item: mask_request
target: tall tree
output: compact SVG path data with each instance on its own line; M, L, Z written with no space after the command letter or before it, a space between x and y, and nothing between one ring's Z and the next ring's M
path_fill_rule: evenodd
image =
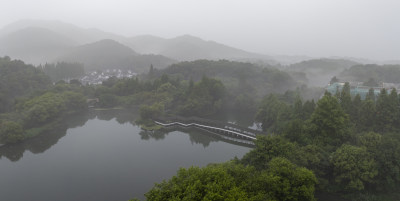
M154 72L155 74L154 69L154 68L152 64L151 64L149 69L148 76L151 80L154 76Z
M377 99L376 104L377 115L376 118L376 128L378 132L386 132L392 130L392 126L394 121L392 114L393 110L393 106L392 102L389 97L385 88L383 88L380 93Z
M344 111L348 114L350 114L352 109L352 104L351 100L350 87L349 82L346 82L344 85L340 94L340 104Z
M313 101L315 100L308 101L308 100L304 103L303 107L303 111L304 115L302 118L304 120L309 119L314 111L316 106L315 102Z
M390 107L390 111L392 111L389 113L390 117L392 120L389 131L390 130L395 130L395 129L400 127L399 122L400 124L400 116L399 118L400 112L400 107L398 94L396 89L394 87L391 91L391 92L388 97L388 107Z
M295 102L293 106L293 118L296 119L302 119L304 115L303 112L303 104L301 98L298 96L296 96L296 98Z
M360 126L360 116L361 112L362 104L361 98L359 94L357 94L354 98L352 102L352 106L350 114L350 118L353 123L358 127Z
M374 103L376 99L375 95L374 90L373 88L370 88L366 96L366 100L372 100Z
M339 145L348 139L348 134L349 118L340 105L338 101L334 96L326 95L318 101L317 106L314 112L311 117L311 127L310 127L313 138L317 143L328 144L335 146Z
M271 130L275 130L277 127L277 125L280 121L280 117L287 107L287 105L279 100L276 96L277 95L269 95L268 97L263 100L261 107L257 113L256 116L256 121L260 122L262 125L263 130L267 130L267 129Z
M363 101L361 107L361 109L359 117L360 119L360 123L358 127L363 131L370 131L374 129L375 128L376 120L376 109L374 101L370 99L366 99L368 100Z

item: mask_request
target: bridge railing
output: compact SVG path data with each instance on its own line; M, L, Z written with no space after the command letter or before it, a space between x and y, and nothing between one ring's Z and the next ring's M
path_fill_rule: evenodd
M155 120L165 123L178 122L186 124L192 123L196 123L220 128L224 128L224 129L238 132L251 136L255 137L257 135L265 135L267 134L261 131L249 128L240 126L235 124L222 122L220 121L202 118L196 117L192 117L172 116L164 116L156 119Z

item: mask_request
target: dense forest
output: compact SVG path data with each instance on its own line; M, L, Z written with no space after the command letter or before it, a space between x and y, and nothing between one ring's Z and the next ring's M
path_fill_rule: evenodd
M307 102L303 104L299 99L295 104L289 105L280 101L272 95L265 99L255 119L263 124L263 129L276 133L278 137L284 138L294 145L303 148L313 149L317 152L307 152L308 156L304 155L309 161L302 165L313 171L319 180L318 189L334 192L342 192L346 193L355 192L397 192L400 182L398 175L399 161L399 126L400 99L395 89L389 92L383 89L377 98L371 89L366 100L362 101L358 95L352 98L350 94L350 88L348 82L341 92L334 95L327 93L315 104ZM304 158L300 155L291 159L295 160Z
M169 66L168 68L161 70L155 70L149 73L151 77L159 77L165 74L171 77L186 80L191 80L198 81L204 76L211 77L222 81L229 91L236 94L242 94L245 96L252 96L258 98L262 98L265 94L274 93L283 93L290 89L294 90L297 86L304 84L305 74L302 78L303 80L299 81L292 77L300 77L301 75L294 76L286 72L279 70L275 67L270 65L264 67L249 63L229 61L227 60L212 61L206 60L196 60L198 61L187 62L183 62Z
M98 70L114 69L129 70L133 70L138 73L142 73L148 70L148 66L152 64L158 68L164 68L176 62L175 60L166 57L161 55L147 54L142 55L137 53L127 46L110 39L106 39L95 42L83 45L73 48L65 54L60 56L57 60L60 61L66 61L72 63L78 62L84 64L85 70L89 71Z
M17 143L25 139L34 137L49 129L69 115L86 111L89 103L96 107L108 108L117 107L140 109L140 123L145 126L151 126L153 118L166 114L208 117L230 111L236 111L241 114L247 113L253 115L264 131L268 132L269 136L258 136L254 148L241 159L236 158L221 164L212 164L203 168L194 167L179 170L173 178L155 185L145 196L149 200L323 200L328 196L332 199L367 200L395 200L400 186L400 117L400 98L396 90L387 91L383 89L378 97L371 90L364 101L359 96L351 97L349 83L345 84L342 91L332 94L326 93L321 99L309 100L302 98L305 94L312 94L306 86L295 88L296 83L288 74L275 69L265 69L249 64L225 61L204 61L184 62L170 67L164 70L158 70L151 67L148 74L138 77L119 79L112 77L97 86L84 86L77 80L52 82L42 69L5 57L0 59L0 88L2 107L0 114L0 144ZM262 98L251 94L266 86L270 86L268 94ZM286 86L277 91L273 86ZM286 79L277 80L274 76ZM92 104L89 100L96 100Z
M78 63L56 62L58 63L52 64L39 65L38 68L42 69L44 73L50 77L53 82L56 82L60 80L77 78L82 76L85 75L84 65L79 63Z
M308 85L315 86L325 86L330 78L347 69L353 66L359 64L353 61L342 59L336 59L322 58L320 59L316 59L308 60L297 63L292 64L286 67L286 71L291 72L301 72L305 74L308 79Z
M378 82L399 83L400 83L400 66L398 65L384 65L369 64L365 65L356 65L340 73L339 78L346 80L352 80L361 82L365 82L369 80L371 78Z
M33 66L25 65L22 61L12 60L8 57L0 58L0 112L10 111L14 105L14 98L27 94L32 93L37 90L41 90L49 88L51 81L41 70L37 69Z
M173 178L156 185L153 189L146 194L147 200L202 200L206 198L210 200L315 200L316 196L320 200L397 200L400 183L400 143L399 126L400 98L394 89L390 93L385 90L377 97L371 92L367 99L362 101L359 96L350 97L350 85L346 84L342 91L334 95L327 93L315 103L311 101L302 102L299 97L293 105L283 101L276 95L268 95L261 103L256 118L271 135L267 136L257 136L256 147L241 159L237 159L221 164L215 164L202 168L181 169Z
M0 58L0 100L1 104L0 113L0 144L18 142L37 135L47 129L64 115L75 112L85 110L87 107L84 90L82 86L74 84L68 84L62 81L56 85L52 84L50 78L44 74L42 70L33 66L24 64L24 62L16 60L12 60L8 57Z

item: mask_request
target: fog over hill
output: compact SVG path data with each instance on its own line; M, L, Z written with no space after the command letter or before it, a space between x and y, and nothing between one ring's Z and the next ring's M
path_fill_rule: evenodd
M16 59L20 59L24 61L35 65L59 61L78 62L85 64L85 70L98 70L111 68L126 69L130 69L136 72L142 72L148 69L151 64L157 68L163 68L177 61L160 55L148 54L142 54L137 53L129 47L123 44L128 38L114 34L108 33L95 29L84 29L74 25L57 21L29 20L22 20L11 24L0 30L0 55L5 56L9 56Z
M301 72L305 73L309 81L308 84L314 86L325 86L330 80L334 76L339 74L340 72L349 68L352 66L359 64L359 63L350 60L340 59L320 58L322 59L315 59L304 61L290 65L285 69L288 71Z
M195 36L185 35L172 38L165 38L149 35L144 35L132 37L127 37L94 29L88 29L58 21L30 20L21 20L0 29L0 56L8 55L13 58L20 59L32 64L42 64L62 61L83 63L86 70L123 69L128 69L138 73L147 72L150 65L160 69L181 61L192 61L201 59L216 60L223 59L254 63L264 67L272 65L288 72L300 72L303 80L307 80L307 85L318 86L324 86L334 76L356 64L381 63L371 60L348 57L314 58L306 56L271 56L249 52L213 41L207 41Z
M98 29L93 28L89 29L82 28L78 26L60 21L46 20L34 20L27 19L23 20L20 20L13 23L9 24L1 29L0 30L0 37L28 27L36 27L50 30L54 32L64 36L74 41L78 44L84 44L93 42L104 39L112 39L117 41L121 41L125 39L124 37L119 35L102 31Z
M238 60L249 59L249 60L256 59L267 61L275 64L274 58L269 56L260 54L252 53L212 41L206 41L200 38L194 36L188 35L179 36L171 39L166 39L154 36L148 35L138 36L130 38L129 45L135 50L139 52L146 53L159 54L179 60L184 61L189 61L201 59L209 59L213 60L222 59Z
M77 62L85 64L85 70L100 70L113 68L118 69L128 69L133 70L137 72L143 72L148 70L151 64L152 65L157 68L164 68L176 61L160 55L141 55L137 53L130 48L120 43L110 39L105 39L96 42L79 46L72 49L64 55L61 56L56 60L60 61Z
M212 60L225 59L256 62L263 62L271 64L278 63L273 57L261 54L252 53L212 41L207 41L197 37L188 35L184 35L169 39L148 35L132 37L127 37L120 35L106 32L96 29L87 29L67 23L59 21L33 20L21 20L10 24L0 29L0 40L8 40L8 43L1 55L10 55L34 64L41 63L45 60L51 62L57 53L60 57L66 50L54 50L50 56L46 53L40 54L48 60L42 58L38 59L34 55L28 58L27 55L18 53L25 51L29 53L42 51L38 45L35 49L30 49L22 50L17 49L13 52L8 46L20 46L19 41L24 41L27 37L20 34L15 34L20 32L26 35L32 35L26 30L32 28L46 30L54 35L58 35L60 39L59 43L64 43L68 38L67 46L76 46L91 43L105 39L111 39L130 47L135 51L141 54L160 54L173 59L181 61L190 61L200 59L210 59ZM284 62L291 60L297 62L300 58L287 56ZM40 39L30 37L31 40L47 42L58 42L56 41L44 41L47 37ZM6 38L10 35L15 35L13 41Z
M10 56L14 58L21 59L29 63L35 63L33 64L42 63L47 61L51 61L59 55L67 51L68 48L72 47L77 44L77 43L69 38L57 33L47 29L35 27L27 27L8 34L6 34L0 38L0 55L6 55Z
M146 65L150 63L149 59L154 59L154 65L158 68L162 68L176 61L191 61L201 59L216 60L223 59L248 62L264 65L273 65L280 64L284 66L290 65L304 61L315 59L307 56L294 56L276 55L272 56L249 52L223 44L214 41L204 40L198 37L190 35L184 35L172 38L165 38L149 35L144 35L128 37L95 29L82 28L75 25L59 21L33 20L21 20L10 24L0 29L0 56L8 55L14 58L21 59L28 63L35 64L65 60L83 62L87 65L86 69L100 69L117 67L118 68L143 68L142 65ZM291 66L288 69L296 71L304 71L309 77L317 76L315 67L321 68L333 68L327 71L341 72L330 62L319 62L315 63L305 62L306 63L296 64L297 67ZM396 61L380 62L361 58L343 57L332 57L333 60L349 60L348 63L356 64L361 63L365 64L372 63L399 63ZM329 73L320 78L323 79L316 82L318 85L328 77L333 76ZM299 65L306 69L298 69ZM107 42L101 40L111 39ZM141 56L138 54L146 54L146 56ZM104 45L97 48L96 45ZM89 51L95 51L90 54ZM111 46L109 48L106 43Z

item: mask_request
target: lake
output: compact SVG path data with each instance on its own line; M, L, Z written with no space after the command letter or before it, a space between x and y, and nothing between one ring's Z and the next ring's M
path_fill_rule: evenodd
M0 200L9 201L88 201L92 200L101 201L125 201L134 197L144 200L144 194L152 188L155 182L160 182L173 176L180 167L204 166L210 163L217 163L226 161L236 156L240 158L252 148L226 142L215 136L202 131L191 129L186 130L182 129L159 133L152 133L144 132L132 122L136 117L134 113L117 111L92 111L87 114L74 116L63 122L57 130L51 131L22 143L0 147Z

